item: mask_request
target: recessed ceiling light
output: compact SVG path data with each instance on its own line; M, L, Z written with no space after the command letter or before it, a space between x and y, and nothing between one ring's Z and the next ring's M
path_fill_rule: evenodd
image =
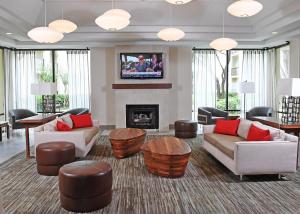
M7 32L6 35L11 35L12 33L11 32Z
M278 34L279 33L275 31L271 33L273 34L274 35Z

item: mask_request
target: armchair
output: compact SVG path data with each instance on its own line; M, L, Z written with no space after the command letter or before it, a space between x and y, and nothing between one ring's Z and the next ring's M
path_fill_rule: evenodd
M198 123L206 125L215 124L216 120L219 119L228 119L228 112L214 108L210 107L200 107L202 108L198 108Z
M273 113L273 109L271 107L267 107L261 106L263 107L255 107L251 109L247 112L246 113L246 119L251 120L251 117L260 116L268 117L272 117Z
M37 115L37 114L27 109L12 109L14 110L9 110L9 121L12 127L12 129L20 129L24 128L24 126L16 121L22 119Z
M59 115L60 116L62 116L67 114L76 115L80 115L89 113L89 109L87 108L74 108L76 109L72 109L64 112Z

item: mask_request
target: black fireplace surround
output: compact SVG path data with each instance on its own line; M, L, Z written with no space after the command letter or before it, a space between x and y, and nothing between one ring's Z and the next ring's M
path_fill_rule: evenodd
M126 105L126 127L129 128L154 129L159 129L159 105Z

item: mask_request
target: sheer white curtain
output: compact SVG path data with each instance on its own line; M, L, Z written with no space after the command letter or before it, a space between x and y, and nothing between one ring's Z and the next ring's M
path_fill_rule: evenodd
M217 60L215 51L205 50L200 50L198 51L194 51L193 58L193 63L194 85L194 97L193 95L194 103L193 108L194 116L196 116L198 107L205 107L203 106L212 107L216 107L216 68Z
M5 113L6 121L8 118L8 111L16 107L16 100L14 87L15 65L15 52L11 50L7 49L4 49L3 53L4 65L4 77L5 83L4 81L5 101Z
M90 60L89 51L87 50L77 50L75 51L67 51L68 70L69 74L68 76L69 84L69 102L70 108L75 108L84 107L89 108L90 106Z
M31 94L31 84L35 82L37 78L36 71L35 51L15 51L15 74L14 78L15 104L15 108L25 108L34 111L36 110L36 103L35 96Z
M255 82L256 91L255 94L246 94L246 111L256 106L269 106L277 109L276 85L277 80L276 75L276 52L274 48L270 50L247 50L243 51L241 81ZM245 102L243 96L241 96L241 103Z

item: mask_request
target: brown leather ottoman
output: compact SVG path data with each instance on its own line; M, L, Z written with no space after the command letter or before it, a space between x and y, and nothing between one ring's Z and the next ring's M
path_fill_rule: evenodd
M198 123L196 121L186 120L179 120L175 122L175 137L180 138L193 138L197 137L197 135Z
M63 208L69 211L78 212L91 212L105 207L111 202L112 198L112 171L111 167L108 163L101 161L102 162L88 160L86 161L81 161L75 162L65 165L60 169L59 174L59 182L60 198L61 204Z
M59 172L60 167L61 167L65 164L75 161L75 146L73 143L65 142L51 142L47 143L43 143L38 145L36 149L36 155L37 169L38 173L42 175L53 176L57 176Z

